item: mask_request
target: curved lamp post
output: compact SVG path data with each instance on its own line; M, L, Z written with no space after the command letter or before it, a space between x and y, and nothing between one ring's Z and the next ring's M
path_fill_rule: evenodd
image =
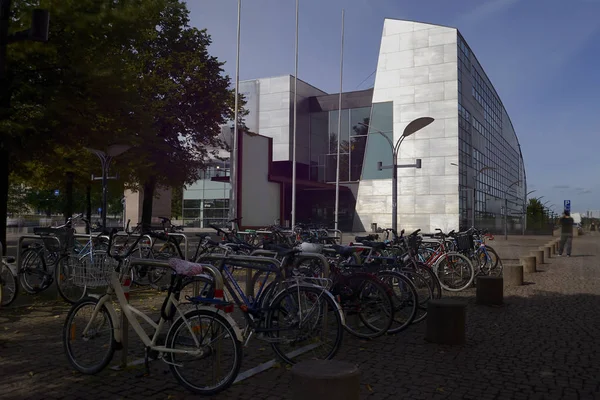
M504 195L504 232L505 240L507 240L507 235L508 237L507 230L507 216L508 212L507 201L507 194L511 187L512 187L517 184L521 184L521 180L517 180L517 181L512 182L507 188Z
M378 130L369 127L369 125L362 123L359 124L383 136L387 141L392 151L393 158L391 166L383 166L382 162L378 162L378 170L389 169L393 169L392 186L392 229L397 232L397 182L398 176L397 172L398 168L421 168L421 159L416 159L415 164L407 164L401 165L397 164L400 146L405 138L415 133L431 124L434 120L434 118L428 117L420 117L410 122L405 128L400 138L394 144L391 138L386 134Z
M109 177L108 175L110 164L113 158L118 156L130 149L132 146L120 144L115 144L110 146L104 151L88 148L85 149L94 154L100 159L102 167L102 177L98 178L92 175L92 180L102 180L102 202L101 217L103 229L106 229L107 195L107 179L116 179L116 177Z

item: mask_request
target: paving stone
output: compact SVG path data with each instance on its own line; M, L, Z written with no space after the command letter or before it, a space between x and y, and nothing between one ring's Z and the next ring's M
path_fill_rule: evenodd
M457 347L430 344L424 341L426 323L418 324L403 332L369 341L359 340L346 333L337 359L358 363L361 370L361 399L459 399L600 398L600 341L596 340L600 327L600 235L579 237L574 240L572 257L551 258L541 272L526 276L527 285L505 288L505 307L492 308L475 305L473 288L457 294L444 293L448 297L456 297L468 300L465 346ZM65 357L61 337L64 318L69 308L63 303L32 297L33 303L25 307L0 309L0 397L10 399L50 398L123 399L184 399L198 398L182 388L170 373L168 366L159 361L151 364L150 377L139 377L143 368L132 368L121 371L105 370L94 376L86 376L73 371ZM289 399L290 373L286 368L274 368L235 385L210 399ZM491 242L502 258L518 258L519 254L548 241L547 237L515 237ZM252 339L249 347L245 349L242 371L274 357L268 344ZM131 346L128 355L133 360L143 356L143 346L130 328L129 337ZM146 312L161 305L162 297L155 293L139 303ZM113 364L119 363L120 352L116 352Z

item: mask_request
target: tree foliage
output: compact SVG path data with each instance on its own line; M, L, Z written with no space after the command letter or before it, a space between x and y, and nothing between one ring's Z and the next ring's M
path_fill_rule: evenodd
M0 109L0 150L7 163L6 175L13 172L30 187L45 190L72 188L74 198L80 196L94 171L99 175L99 161L86 148L105 149L113 143L131 144L132 149L121 157L113 167L130 186L148 188L151 195L156 185L179 186L196 180L207 159L221 144L219 140L220 126L233 116L234 98L229 79L223 72L223 64L209 54L211 39L207 32L189 26L189 12L182 0L60 0L15 0L10 28L12 32L28 28L32 8L45 8L51 12L50 37L48 43L19 42L10 45L8 50L6 90L10 95L11 107ZM0 202L8 200L8 187L12 185L0 188Z

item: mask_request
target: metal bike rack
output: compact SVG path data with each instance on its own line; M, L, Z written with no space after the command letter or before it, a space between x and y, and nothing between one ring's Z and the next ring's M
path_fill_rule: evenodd
M236 260L240 266L246 266L240 263L253 263L270 264L278 268L281 268L281 263L274 258L268 257L247 256L233 255L210 254L203 257L200 261L202 264L202 260L220 260L227 259L231 265L236 265ZM252 268L246 268L246 294L252 293L253 289L251 286L252 274Z
M18 242L18 246L16 258L16 262L18 270L20 271L21 267L21 254L22 242L26 239L32 239L36 240L41 241L42 239L40 235L24 235L19 238ZM47 238L52 238L52 240L56 240L58 244L58 245L60 249L61 244L60 240L57 236L48 235Z
M122 336L121 341L122 346L121 357L121 363L120 368L124 368L127 366L128 346L128 330L129 324L124 312L121 312L121 332ZM168 260L160 260L140 258L129 258L129 262L131 266L138 266L170 268ZM202 263L203 270L205 268L213 278L214 285L216 290L223 290L223 277L218 268L208 264Z
M343 238L343 234L341 230L337 229L329 229L326 231L330 232L334 232L335 234L334 238L339 239L339 243L341 246Z
M168 236L183 237L184 247L184 254L186 261L188 258L188 239L186 235L182 233L168 233Z

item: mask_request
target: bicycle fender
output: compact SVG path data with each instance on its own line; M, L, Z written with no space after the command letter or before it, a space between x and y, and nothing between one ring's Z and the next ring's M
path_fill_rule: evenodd
M236 336L237 341L244 342L242 332L236 322L227 314L223 312L219 312L220 316L226 319L227 322L231 325ZM207 306L198 306L194 309L201 310L205 310L210 312L214 312L217 310L213 307ZM171 333L171 329L176 325L174 323L169 330L167 337L169 337Z

